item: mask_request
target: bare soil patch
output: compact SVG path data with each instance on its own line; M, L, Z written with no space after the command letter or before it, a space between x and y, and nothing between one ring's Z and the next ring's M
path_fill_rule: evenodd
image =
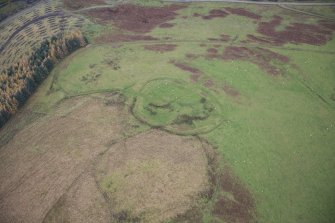
M151 45L145 45L144 47L146 50L155 51L162 53L165 52L172 51L178 46L175 44L155 44Z
M99 43L107 43L120 42L124 42L141 41L147 41L158 40L158 39L148 35L135 35L117 34L103 34L95 39L96 42Z
M73 10L78 10L78 9L87 7L95 5L100 5L105 4L107 3L103 0L74 0L76 1L70 0L63 0L63 3L66 8Z
M124 4L111 8L103 8L93 9L87 12L88 15L98 19L99 22L103 23L107 23L112 22L116 26L121 29L134 32L141 33L145 33L150 31L154 28L162 24L174 19L177 15L176 11L186 7L186 5L179 4L177 5L175 4L162 7L147 7L138 5L130 4Z
M135 219L139 222L160 222L184 213L194 205L202 192L207 191L209 187L207 163L206 154L200 141L193 137L183 137L156 130L151 130L114 145L101 159L97 166L96 172L96 176L102 191L105 193L109 201L113 207L112 212L114 219L118 222L125 222L130 219Z
M259 15L242 8L236 8L226 7L225 10L227 10L229 13L241 16L247 17L253 19L257 19L255 20L261 19L261 16Z
M320 22L320 24L316 25L300 23L292 23L284 28L286 29L279 31L275 30L282 22L283 18L279 16L275 16L268 22L259 22L258 32L263 35L269 38L271 42L278 45L282 45L288 43L300 44L301 43L313 45L325 45L328 41L332 39L332 35L334 28L332 23L328 23Z

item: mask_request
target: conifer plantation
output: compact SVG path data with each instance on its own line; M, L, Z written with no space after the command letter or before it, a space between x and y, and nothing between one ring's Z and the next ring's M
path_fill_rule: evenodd
M0 127L2 127L10 117L13 114L17 111L20 106L22 106L29 97L49 74L55 65L62 59L77 49L86 45L87 41L80 31L76 30L66 34L60 34L52 37L42 42L39 48L34 51L30 56L24 57L16 64L11 65L8 69L3 71L0 75Z

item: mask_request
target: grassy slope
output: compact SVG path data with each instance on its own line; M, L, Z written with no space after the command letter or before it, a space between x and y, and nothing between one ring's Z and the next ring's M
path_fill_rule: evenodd
M237 43L248 33L253 33L256 25L246 18L231 16L224 20L216 19L205 21L199 18L176 19L177 25L170 29L155 29L151 34L155 36L172 36L179 40L177 50L163 54L145 50L141 43L125 44L118 49L107 46L93 46L81 50L66 60L57 68L32 101L33 108L38 111L47 111L50 106L65 96L115 89L122 89L130 97L136 96L143 84L152 79L160 77L176 78L188 81L190 74L179 69L169 62L172 59L185 62L199 69L217 83L228 83L241 93L237 99L227 95L221 90L213 92L224 106L223 114L226 121L219 128L203 136L215 145L235 172L252 191L257 201L258 209L258 222L311 222L335 222L333 214L335 199L334 195L335 187L335 150L335 118L334 101L329 101L328 105L320 100L317 96L302 84L302 80L320 94L328 98L335 90L334 55L281 49L274 49L279 53L289 56L292 62L300 67L302 72L291 69L282 77L273 78L253 64L240 61L207 60L203 58L192 60L185 59L185 53L203 54L207 48L201 48L198 42L189 42L190 40L203 42L209 37L215 37L223 33L238 37ZM181 13L189 16L196 12L205 12L219 4L195 4ZM288 45L307 50L334 50L335 40L322 47ZM81 80L84 75L97 73L102 75L95 81L87 83ZM111 69L104 61L111 58L117 61L121 67L118 71ZM51 82L54 77L54 88L58 90L48 95L44 95ZM280 12L277 7L270 11L263 12L270 18L272 13ZM263 9L252 6L255 11ZM93 69L88 66L96 64ZM197 8L202 5L206 8Z

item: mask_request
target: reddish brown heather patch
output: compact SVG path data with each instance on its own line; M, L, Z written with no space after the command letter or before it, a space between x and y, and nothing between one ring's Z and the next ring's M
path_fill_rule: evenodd
M63 2L65 7L70 9L75 10L82 8L88 7L94 5L98 5L105 4L107 3L103 0L89 0L91 1L83 0L75 0L77 1L69 0L63 0Z
M226 42L231 40L229 39L231 39L229 35L221 34L220 37L221 37L220 40Z
M261 16L249 11L242 8L234 8L228 7L224 9L229 12L229 13L241 16L247 17L253 19L261 19Z
M174 26L176 24L174 23L162 23L162 24L158 26L161 28L170 28Z
M198 17L200 17L200 15L203 19L210 20L214 18L223 18L227 16L229 14L226 11L217 9L214 9L209 12L209 15L202 15L198 13L194 13L193 16Z
M206 38L210 41L219 41L221 39L215 38Z
M214 48L211 48L207 49L207 52L210 54L217 54L218 52L218 50Z
M193 54L186 54L186 56L185 54L186 58L191 59L196 59L200 57L199 55Z
M156 51L163 53L161 52L173 51L176 47L178 45L174 44L155 44L153 45L146 45L143 47L147 50Z
M102 23L113 22L118 28L123 29L134 32L143 33L150 31L157 26L170 20L174 19L177 14L175 11L186 7L186 5L180 5L182 4L174 5L170 5L162 7L148 7L130 4L124 4L118 6L114 8L101 8L93 9L87 12L87 14L98 19Z
M219 41L226 42L231 40L229 39L231 39L229 35L222 34L221 33L220 38L208 38L209 41Z
M251 62L255 64L260 68L266 72L272 75L277 75L282 74L282 71L273 64L275 62L284 64L289 62L289 58L269 50L262 48L252 48L232 46L228 46L230 47L226 47L223 54L208 54L206 58L220 58L226 60L243 60Z
M231 86L227 84L226 83L223 87L224 92L229 95L233 97L236 97L240 95L238 91L234 88Z
M253 42L269 44L274 45L282 45L280 44L279 44L274 40L273 39L268 37L256 36L249 34L247 36L247 40L241 42L243 42L248 43Z
M292 43L296 44L303 43L313 45L323 45L328 41L332 39L332 31L330 28L333 26L325 25L315 25L300 23L292 23L285 27L284 31L276 31L276 27L280 25L283 19L279 16L274 16L272 20L268 22L263 22L259 23L258 32L263 35L271 38L271 39L275 44L280 45L287 43Z
M319 24L324 27L333 31L335 31L335 22L331 22L326 20L321 20L320 19Z
M210 88L214 86L214 82L211 80L207 80L203 83L203 87L204 86L208 88Z
M177 67L183 70L191 73L192 74L191 76L191 80L195 82L199 81L198 80L201 76L202 72L199 70L193 67L191 67L187 65L173 61L170 62L172 63Z
M133 35L115 34L105 34L95 38L96 42L100 43L119 42L129 42L143 40L148 40L146 41L154 40L158 40L158 39L151 36L145 35Z
M221 196L214 206L213 214L220 218L224 219L225 221L235 223L239 222L248 223L253 221L256 215L255 210L255 203L251 193L249 191L240 181L240 180L233 176L230 170L226 167L224 172L221 177L221 189L226 193L231 195L231 197L226 195L221 195Z

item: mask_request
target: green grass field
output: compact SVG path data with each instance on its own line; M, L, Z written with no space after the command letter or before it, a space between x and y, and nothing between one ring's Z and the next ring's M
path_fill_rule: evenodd
M282 16L281 26L276 27L278 32L295 23L302 23L321 27L320 18L296 13L274 6L263 6L221 3L191 3L176 12L176 16L167 22L174 25L168 29L156 26L144 34L155 38L151 40L113 41L101 41L98 36L129 35L140 35L128 30L124 30L114 22L91 24L82 28L90 41L90 45L72 54L57 66L21 112L43 113L47 116L57 115L57 107L64 101L76 98L119 92L126 98L125 103L131 114L129 120L138 126L138 132L143 132L150 128L158 128L173 134L199 137L209 143L218 153L221 167L227 165L251 193L256 205L256 216L249 222L270 223L294 223L298 222L311 223L328 223L335 222L335 84L335 41L333 32L329 30L326 42L318 44L299 43L292 40L282 44L250 42L247 35L263 36L258 31L259 24L271 21L274 15ZM258 20L236 14L208 19L200 17L208 15L212 9L223 9L227 7L242 8L262 17ZM212 201L206 204L201 222L245 222L219 218L209 210ZM334 7L318 7L314 11L334 18ZM11 125L19 125L21 121L14 119L0 133L3 139ZM163 44L171 44L173 49L165 50L149 50ZM304 35L318 35L310 27ZM229 36L229 40L221 40L220 34ZM156 2L148 2L143 5L162 5ZM27 128L31 125L23 125L21 129ZM240 51L229 51L238 47ZM89 16L94 22L98 21Z

